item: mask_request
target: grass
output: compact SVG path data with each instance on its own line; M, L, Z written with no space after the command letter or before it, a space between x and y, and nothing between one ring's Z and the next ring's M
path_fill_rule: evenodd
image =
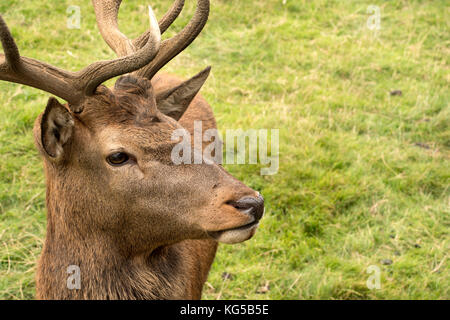
M189 48L166 67L167 71L188 77L209 65L213 66L212 74L202 92L214 109L220 129L280 128L280 170L275 176L259 176L259 165L227 165L228 171L266 196L266 215L256 236L250 241L235 246L221 245L204 291L204 299L450 299L450 283L448 259L450 220L450 152L449 63L450 51L448 2L443 1L338 1L272 0L262 1L212 0L212 11L208 25L202 34ZM35 293L34 282L35 263L45 235L45 185L41 162L33 145L31 132L34 120L43 109L49 95L29 87L0 82L0 299L32 299ZM95 24L93 11L89 0L53 1L2 0L0 11L11 28L23 55L43 60L70 70L77 70L97 59L109 59L114 56L101 39ZM138 0L127 0L121 11L121 30L132 38L146 29L145 2ZM81 29L66 29L66 10L69 5L81 6ZM367 29L368 5L380 6L381 29L376 31ZM380 267L381 288L372 290L367 288L368 268L371 264ZM168 32L169 36L182 29L194 10L194 1L188 1L185 12ZM151 1L160 18L172 1ZM402 90L402 96L390 96L391 90ZM388 258L393 264L382 264Z

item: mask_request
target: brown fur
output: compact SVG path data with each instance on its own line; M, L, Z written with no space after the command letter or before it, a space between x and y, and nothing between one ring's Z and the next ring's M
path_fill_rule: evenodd
M57 159L46 153L42 144L42 114L36 121L34 131L36 144L43 156L47 187L47 235L37 270L37 299L199 299L217 248L217 243L207 232L238 227L248 223L249 217L227 203L247 196L255 197L257 193L229 175L219 165L172 165L169 156L174 143L170 141L170 134L175 128L184 127L193 134L193 120L203 120L203 130L216 127L212 109L200 95L196 96L178 123L158 111L155 99L159 92L182 83L173 76L156 76L152 82L142 78L127 77L120 79L113 90L99 87L95 96L86 100L82 114L71 114L74 121L72 137L63 145L63 155ZM117 143L136 155L137 164L116 168L107 165L104 158L110 147ZM81 271L81 290L67 289L68 265L78 265ZM250 238L255 231L251 231L246 238Z
M47 234L37 269L37 299L199 299L217 248L217 242L234 243L245 241L253 236L264 211L262 196L231 176L220 165L209 162L176 165L170 156L177 143L171 139L175 130L185 128L193 135L195 119L202 121L203 130L217 128L211 108L198 93L210 71L209 67L185 82L171 76L155 75L164 65L187 47L203 29L209 14L209 0L199 0L194 16L184 29L176 36L161 43L161 34L175 21L185 1L177 0L158 26L154 14L150 10L150 29L132 42L118 30L117 18L121 0L92 0L102 36L120 58L108 61L98 61L77 72L69 72L39 61L21 56L7 25L0 15L0 38L5 54L0 54L0 80L19 83L41 89L67 101L69 105L62 105L54 98L49 99L46 109L37 119L33 130L36 145L43 158L47 187ZM80 267L81 288L70 289L68 269L72 266ZM119 78L113 90L100 85L107 80L130 72L134 74ZM201 150L195 150L194 160Z

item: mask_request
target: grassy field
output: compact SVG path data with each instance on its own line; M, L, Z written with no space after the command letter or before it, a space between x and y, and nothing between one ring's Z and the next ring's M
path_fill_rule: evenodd
M214 69L202 92L214 109L220 129L280 129L280 170L274 176L260 176L260 165L226 165L228 171L266 196L266 215L256 236L250 241L237 245L221 245L204 291L204 299L450 299L450 276L448 263L450 219L450 111L449 104L450 10L447 1L400 1L212 0L212 10L208 26L194 44L164 69L188 78L210 64ZM33 145L31 132L34 120L43 110L49 95L27 87L0 81L0 299L32 299L35 293L34 280L35 266L45 235L45 184L41 162ZM1 0L0 12L10 26L23 55L39 59L70 70L77 70L95 60L113 58L113 54L100 37L89 0L49 1ZM121 12L121 30L132 38L146 30L146 0L125 0ZM68 5L81 6L81 29L67 29ZM196 1L188 0L185 12L168 32L169 36L180 30L192 15ZM370 290L366 284L369 265L380 268L381 288ZM380 8L380 30L371 30L366 23L372 15L366 11L370 4ZM158 18L168 9L171 0L151 0ZM401 90L402 95L389 95L392 90Z

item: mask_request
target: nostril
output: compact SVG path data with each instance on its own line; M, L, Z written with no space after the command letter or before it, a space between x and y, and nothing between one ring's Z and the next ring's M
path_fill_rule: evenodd
M227 204L231 206L232 206L238 210L246 210L252 207L250 203L246 201L242 201L242 198L241 200L235 201L228 201Z
M258 192L258 194L257 201L258 201L260 205L264 206L264 199L262 195Z
M258 220L261 219L264 213L264 199L262 195L260 194L258 194L258 197L256 199L257 206L256 213L256 217Z
M262 219L261 218L264 212L264 201L263 196L259 195L256 197L244 197L237 201L228 201L227 204L231 206L244 213L253 215L256 220Z

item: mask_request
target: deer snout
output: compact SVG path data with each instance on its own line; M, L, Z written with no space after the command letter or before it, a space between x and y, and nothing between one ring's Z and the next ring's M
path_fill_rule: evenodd
M255 233L259 225L259 221L264 213L264 199L258 192L256 196L245 196L239 199L240 200L227 201L226 204L228 208L232 207L235 214L239 213L240 218L234 221L235 226L229 228L225 228L219 231L207 232L210 236L220 242L231 244L245 241L251 238ZM241 219L247 217L246 222ZM241 223L237 224L238 220Z
M253 217L255 221L259 221L262 217L264 213L264 199L261 194L258 193L258 196L252 197L246 196L236 201L233 201L228 204L232 206L243 213L244 213Z

